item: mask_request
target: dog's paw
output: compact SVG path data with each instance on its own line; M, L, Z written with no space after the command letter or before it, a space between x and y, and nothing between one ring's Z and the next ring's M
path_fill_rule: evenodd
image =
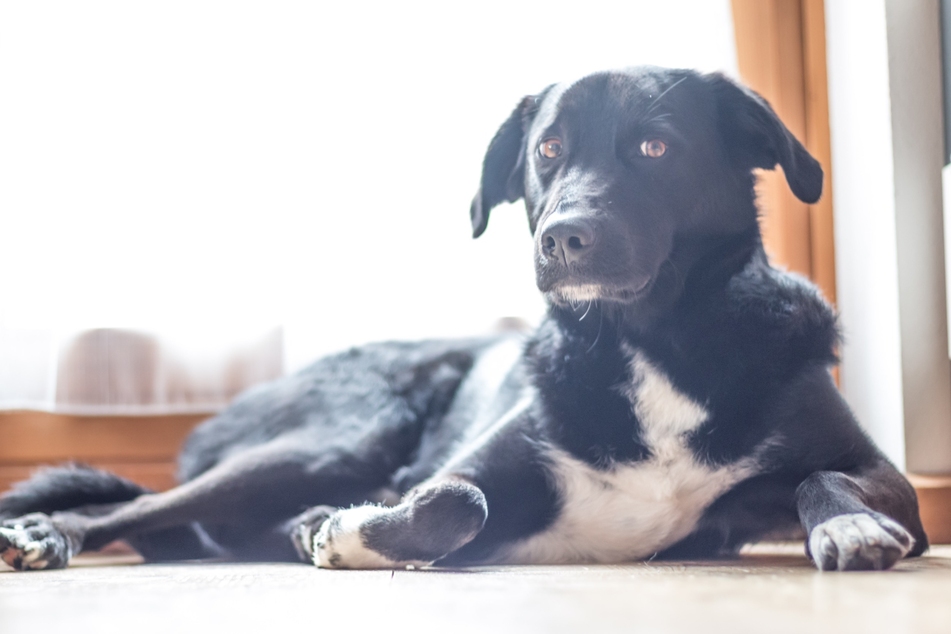
M33 570L62 568L66 567L72 554L70 542L54 525L50 517L39 512L18 518L5 521L0 524L0 559L16 570Z
M914 538L898 523L879 513L858 513L838 516L815 527L810 534L808 544L810 554L818 568L825 571L838 570L884 570L890 568L910 551L915 542Z
M312 537L311 553L314 564L323 568L346 569L395 569L410 566L421 567L431 564L431 561L418 561L414 560L398 561L393 560L367 546L361 529L367 523L389 513L387 508L367 505L338 511L321 524L320 528Z

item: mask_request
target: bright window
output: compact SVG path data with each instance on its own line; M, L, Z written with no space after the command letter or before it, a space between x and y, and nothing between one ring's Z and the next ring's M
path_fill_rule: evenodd
M172 333L173 338L207 344L283 326L289 370L321 353L371 339L462 335L485 332L503 315L535 320L544 308L534 287L529 234L521 207L496 209L485 237L471 241L467 211L488 141L522 95L592 70L645 63L736 72L730 9L728 0L593 2L364 3L190 2L5 2L0 13L0 328L12 332L117 326Z

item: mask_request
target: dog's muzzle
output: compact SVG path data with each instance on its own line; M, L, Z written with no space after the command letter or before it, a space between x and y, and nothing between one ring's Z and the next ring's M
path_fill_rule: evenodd
M628 302L637 300L649 284L651 276L636 274L634 264L630 257L631 247L621 235L611 235L604 224L586 214L570 213L550 216L540 226L536 240L536 270L538 288L557 302L574 303L601 299Z

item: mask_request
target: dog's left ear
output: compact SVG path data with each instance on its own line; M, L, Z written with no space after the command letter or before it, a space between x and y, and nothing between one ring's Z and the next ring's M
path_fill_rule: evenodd
M491 142L484 159L480 187L471 203L470 214L474 238L478 238L486 229L490 211L503 202L514 202L524 195L525 137L529 126L551 86L538 95L523 98L497 132Z
M805 203L815 203L822 195L823 171L820 165L786 127L766 101L753 91L737 84L721 74L708 75L716 95L721 129L733 159L748 169L757 168L774 169L777 164L782 166L788 184L795 195Z

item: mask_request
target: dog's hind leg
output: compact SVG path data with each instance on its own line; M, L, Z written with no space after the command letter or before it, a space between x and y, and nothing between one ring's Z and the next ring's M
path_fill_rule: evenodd
M302 558L309 558L318 566L330 568L396 568L428 565L469 542L481 531L487 516L486 498L478 487L461 478L447 477L426 483L407 494L398 505L391 507L367 505L338 510L322 507L316 507L287 524L290 535Z
M380 477L357 458L332 451L306 453L289 440L279 440L237 454L194 479L166 492L142 495L129 502L118 504L99 515L72 511L34 513L0 522L0 558L20 570L65 567L72 556L84 550L95 550L114 540L140 535L160 535L163 530L198 522L209 525L240 526L259 525L262 532L282 520L320 501L342 504L347 500L365 499L363 492L381 486Z
M50 515L58 511L68 511L89 516L103 516L137 497L155 492L114 474L78 464L69 464L62 466L39 469L29 480L17 483L10 491L0 496L0 521L27 516L36 513ZM214 545L196 522L127 537L127 541L148 561L159 561L171 559L199 559L221 555L221 550ZM17 536L11 533L12 526L0 532L17 542ZM22 520L12 525L27 526Z

